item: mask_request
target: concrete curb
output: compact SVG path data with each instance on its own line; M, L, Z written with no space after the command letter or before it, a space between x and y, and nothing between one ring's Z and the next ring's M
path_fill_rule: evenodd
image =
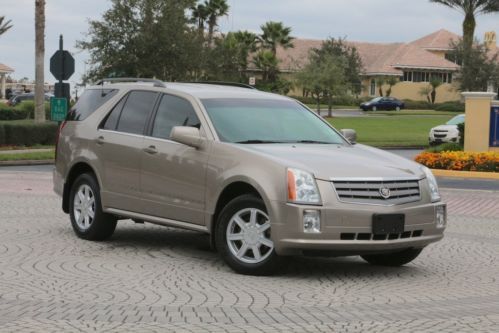
M486 179L499 180L499 173L491 172L485 172L463 171L446 170L436 169L432 169L432 171L435 176L442 177L462 178L475 179Z
M50 159L51 160L25 160L5 161L0 161L0 167L3 166L20 166L39 165L49 165L54 164L54 160Z

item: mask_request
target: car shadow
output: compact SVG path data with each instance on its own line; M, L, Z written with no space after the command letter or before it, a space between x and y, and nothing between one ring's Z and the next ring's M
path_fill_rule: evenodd
M123 228L118 224L115 234L105 243L109 250L128 250L145 253L152 257L157 258L163 256L167 259L173 252L177 258L195 258L201 262L205 261L207 265L212 266L214 262L218 262L228 272L233 272L222 261L215 250L211 249L209 236L203 233L150 225L146 228L139 224L128 224ZM342 257L319 257L296 256L283 258L282 268L276 276L299 278L322 277L327 276L328 278L353 277L359 278L366 277L385 277L426 276L431 273L419 265L411 264L401 267L391 267L375 266L368 264L358 256Z

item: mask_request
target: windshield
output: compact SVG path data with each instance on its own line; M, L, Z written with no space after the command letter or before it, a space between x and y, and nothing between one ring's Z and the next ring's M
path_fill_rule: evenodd
M457 125L465 122L465 117L464 115L460 115L453 118L446 123L448 125Z
M231 98L233 99L206 99L202 101L221 141L236 143L309 143L344 144L345 142L335 131L314 114L295 101Z

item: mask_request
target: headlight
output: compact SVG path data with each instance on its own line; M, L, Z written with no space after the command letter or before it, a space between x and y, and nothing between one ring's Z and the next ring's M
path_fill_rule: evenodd
M314 204L320 204L320 196L318 188L314 177L311 173L307 172L297 169L288 168L287 172L288 192L288 201L293 203Z
M424 166L421 167L421 168L425 174L428 181L429 187L430 188L431 200L432 202L436 202L441 200L441 197L439 193L438 186L436 179L432 173L431 170Z

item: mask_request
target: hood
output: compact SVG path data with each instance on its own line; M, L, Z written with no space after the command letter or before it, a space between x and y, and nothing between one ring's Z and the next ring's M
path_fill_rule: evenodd
M458 130L458 129L457 125L440 125L433 128L431 129L434 130L444 130L448 131L453 130Z
M302 169L313 173L317 179L328 180L332 178L348 177L349 178L370 178L375 177L394 178L424 178L424 174L420 168L419 164L393 154L374 148L358 144L353 146L333 145L289 144L260 144L244 146L245 148L255 153L267 155L267 157L275 160L285 167L290 167Z

